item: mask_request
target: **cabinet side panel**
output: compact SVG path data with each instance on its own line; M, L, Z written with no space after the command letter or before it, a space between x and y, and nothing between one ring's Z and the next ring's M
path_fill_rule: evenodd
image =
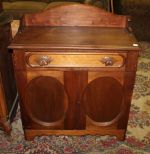
M24 101L25 89L27 82L27 77L25 65L24 60L24 52L13 51L13 62L15 74L17 88L19 95L19 100L21 113L22 123L23 121L23 126L28 125L29 121L29 118L24 107L24 103L23 105Z
M133 91L135 80L135 73L137 72L126 72L124 78L125 82L124 80L124 111L123 115L118 124L118 128L121 129L126 129L127 127L129 115L131 103Z
M137 52L129 52L127 55L126 67L126 71L135 71L137 68L137 63L139 54L138 50Z
M23 126L28 125L29 121L29 118L27 114L25 113L27 113L24 107L24 101L25 89L27 81L26 78L27 80L26 75L26 71L16 71L15 74L17 87L19 96L19 101L21 113L22 123L23 121Z

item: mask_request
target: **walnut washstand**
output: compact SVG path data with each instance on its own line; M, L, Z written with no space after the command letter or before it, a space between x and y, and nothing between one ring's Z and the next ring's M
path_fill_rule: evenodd
M9 47L13 49L13 60L17 85L19 91L22 121L26 139L31 139L38 135L48 135L52 134L61 135L83 135L87 134L114 135L120 140L124 139L127 126L131 100L135 77L138 56L140 49L134 37L127 27L127 17L113 14L92 6L79 4L70 4L58 6L40 13L25 15L22 21L22 26Z

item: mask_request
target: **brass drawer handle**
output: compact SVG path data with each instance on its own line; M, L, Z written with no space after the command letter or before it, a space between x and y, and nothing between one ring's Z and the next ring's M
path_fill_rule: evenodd
M49 64L53 61L51 57L45 56L43 56L39 58L37 62L40 66L45 66Z
M114 62L114 58L110 57L107 57L107 56L103 58L99 61L102 62L104 64L106 65L104 66L112 66L113 65L115 61Z

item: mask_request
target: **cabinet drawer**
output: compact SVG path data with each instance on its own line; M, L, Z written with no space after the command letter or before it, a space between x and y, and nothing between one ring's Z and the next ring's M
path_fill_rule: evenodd
M99 53L92 54L88 53L88 54L68 54L56 54L40 53L36 54L32 53L28 53L26 56L26 62L28 66L33 67L87 67L91 68L96 67L121 67L124 65L125 57L121 55L117 54L97 54Z

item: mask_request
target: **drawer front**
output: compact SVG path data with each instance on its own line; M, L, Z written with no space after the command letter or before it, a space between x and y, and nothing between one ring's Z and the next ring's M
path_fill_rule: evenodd
M99 54L95 53L96 54L67 54L58 54L40 53L35 53L37 54L32 53L28 53L26 56L26 62L29 67L86 67L90 68L97 67L121 67L124 65L125 57L121 55L117 54L107 54L103 53Z

